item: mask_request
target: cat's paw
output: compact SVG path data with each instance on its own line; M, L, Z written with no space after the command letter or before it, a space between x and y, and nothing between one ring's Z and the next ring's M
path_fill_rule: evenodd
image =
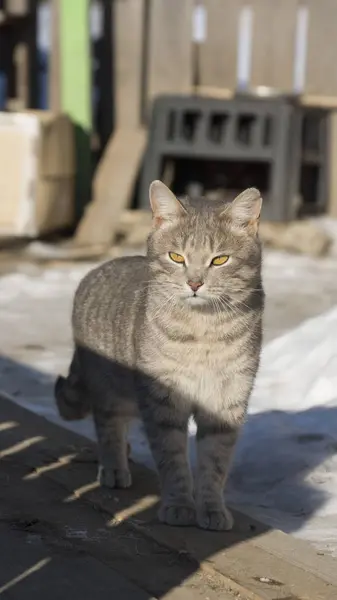
M206 506L202 507L199 507L197 511L197 525L201 528L206 530L217 531L228 531L232 529L234 524L234 520L232 515L230 511L224 506L220 508L212 508Z
M101 486L112 488L121 488L119 489L129 488L132 484L132 479L130 471L127 469L123 469L107 468L100 465L98 472L98 480Z
M180 527L187 526L192 526L196 524L196 514L194 506L186 505L163 504L160 508L158 514L159 519L161 522L171 526L176 526Z

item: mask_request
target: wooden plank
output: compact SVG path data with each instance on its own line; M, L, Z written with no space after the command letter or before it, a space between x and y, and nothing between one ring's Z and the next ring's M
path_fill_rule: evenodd
M47 556L69 556L68 573L74 574L72 591L65 594L62 588L58 597L84 600L101 596L97 593L93 597L91 586L87 596L80 582L79 596L76 592L78 577L86 575L86 564L79 565L77 570L71 563L75 556L85 559L90 555L95 562L114 572L134 581L133 585L147 590L149 600L153 594L159 598L171 599L170 590L179 590L175 600L227 599L239 595L244 599L265 600L305 598L309 600L335 600L337 596L336 560L332 557L317 555L317 551L306 542L285 534L273 531L249 517L236 513L236 527L225 535L214 532L206 532L193 528L174 528L159 524L155 516L158 485L154 473L137 464L132 465L134 486L127 490L115 490L113 494L107 490L96 488L95 444L16 405L0 392L0 422L3 426L0 438L0 450L17 449L1 462L0 510L3 528L10 524L13 531L23 536L29 536L30 543L26 554L27 564L16 570L16 556L7 561L8 569L6 583ZM111 600L119 600L119 590L112 589ZM48 590L41 594L35 593L34 599L49 597ZM17 445L23 442L25 446L19 451ZM20 599L31 599L23 593Z
M0 537L1 549L6 544L6 558L1 553L0 570L0 596L2 600L95 600L154 600L154 596L166 600L234 600L234 596L226 590L227 579L206 573L192 557L182 557L182 551L169 550L165 544L157 544L152 533L148 538L146 528L147 521L156 523L157 483L155 474L139 465L134 465L133 471L135 486L128 490L110 492L98 487L96 481L95 447L90 441L58 427L10 402L9 414L16 415L15 422L8 422L6 402L0 392L0 422L5 426L0 436L0 451L28 441L27 447L2 461L0 473ZM39 431L35 438L44 439L33 448L31 431ZM70 453L69 462L59 458ZM96 500L105 497L104 506Z
M293 80L297 13L298 5L298 0L251 0L250 4L253 9L253 43L251 86L265 86L274 87L281 90L289 91L293 90Z
M26 109L29 105L29 85L28 76L29 58L29 54L28 49L26 44L21 43L17 45L14 51L14 61L16 68L16 84L17 98L18 106L21 106L20 111Z
M78 245L109 245L113 240L121 213L130 203L146 142L146 132L140 127L142 118L141 113L143 94L142 82L143 72L143 55L145 8L145 0L114 0L112 17L112 35L114 47L115 97L115 131L108 143L96 171L93 188L93 199L88 207L76 232L74 241Z
M299 98L301 105L311 107L317 108L332 109L337 110L337 96L331 96L309 95L303 95Z
M87 600L98 597L102 600L109 600L114 597L119 600L151 600L147 592L139 588L99 560L81 552L70 544L65 550L65 543L59 532L46 533L47 541L41 536L37 535L38 543L31 543L31 534L21 526L23 520L13 512L13 518L0 523L0 541L2 548L6 547L6 552L2 553L0 568L0 595L11 600L34 600L38 597L53 600L67 599L80 600ZM13 495L7 494L0 504L2 514L7 514L11 509L11 502L19 500ZM42 512L38 502L40 498L36 497L36 506L30 517L31 522L38 523ZM23 500L20 509L20 515L27 515ZM49 498L55 498L50 489Z
M142 62L143 58L144 28L144 16L145 4L144 0L115 0L113 7L113 35L115 43L114 58L115 88L115 100L116 126L131 129L139 126L141 122L142 86L142 79L143 69Z
M105 516L80 498L74 503L65 503L65 495L69 495L69 489L45 477L42 471L34 478L34 470L26 466L23 455L30 448L28 431L35 420L34 414L19 409L21 437L5 438L1 430L0 442L1 450L11 446L14 439L25 447L19 459L16 453L1 461L0 480L0 544L1 548L0 573L0 597L4 600L34 600L47 598L51 600L139 600L154 600L151 594L130 580L131 572L125 574L132 564L127 563L126 569L119 569L115 548L125 555L125 545L121 538L123 534L108 527ZM38 452L42 452L47 463L55 453L55 443L61 448L60 438L52 439L47 432L49 428L47 421L44 435L37 435L34 439L46 442L48 446L39 447L35 456L39 464ZM5 421L6 402L0 392L1 424ZM137 558L140 552L134 551L128 555L134 560L132 568L142 570ZM80 547L84 538L89 542L86 548ZM129 547L135 549L134 537ZM19 408L10 403L9 410ZM59 429L59 434L63 439L64 430ZM74 436L66 437L76 443ZM92 464L94 474L96 465Z
M196 86L194 89L194 93L197 95L207 97L222 99L228 100L233 98L235 91L234 89L222 88L216 87Z
M148 37L148 52L147 56L148 64L148 98L150 102L155 97L161 94L174 93L191 93L193 78L193 59L192 26L194 0L152 0L150 6L149 30Z
M326 99L328 105L336 103L337 87L336 52L335 48L336 42L336 35L337 3L333 0L322 0L318 4L312 0L307 0L309 15L308 47L305 92L309 94L330 97L330 101ZM329 152L328 159L329 163L328 176L328 211L331 216L337 217L337 113L333 112L330 117L329 138Z
M337 4L336 0L306 0L309 10L309 24L307 65L306 82L305 89L306 93L313 94L337 96L336 42Z
M205 42L200 44L200 72L199 77L201 86L217 88L222 88L235 89L237 81L237 59L238 37L239 18L241 9L243 5L242 0L204 0L207 18L207 36Z
M93 192L93 200L88 207L76 232L75 243L79 245L93 245L104 244L108 246L112 243L122 212L130 204L136 180L146 143L146 133L145 129L132 130L120 129L112 137L98 166L94 181Z

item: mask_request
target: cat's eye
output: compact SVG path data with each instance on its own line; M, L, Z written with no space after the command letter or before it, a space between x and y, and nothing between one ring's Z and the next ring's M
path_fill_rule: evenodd
M228 262L229 258L229 256L227 255L222 255L215 257L211 262L212 265L217 266L221 266Z
M185 264L185 260L183 256L177 253L173 252L169 252L169 256L172 261L179 264Z

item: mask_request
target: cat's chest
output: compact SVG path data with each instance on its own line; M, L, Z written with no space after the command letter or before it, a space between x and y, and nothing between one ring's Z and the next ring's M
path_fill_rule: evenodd
M224 345L220 343L211 345L200 343L179 352L167 363L167 375L180 395L187 398L188 400L202 404L216 401L216 399L222 396L226 381L230 368L225 359L226 353L226 349Z
M192 331L187 327L182 327L178 333L170 331L170 335L160 335L148 337L142 349L142 355L146 372L153 377L177 392L178 396L194 404L209 405L223 397L228 381L232 377L235 366L234 356L235 350L235 345L229 341L227 333L222 325L221 331L210 326L206 327L207 323L204 328L199 326Z

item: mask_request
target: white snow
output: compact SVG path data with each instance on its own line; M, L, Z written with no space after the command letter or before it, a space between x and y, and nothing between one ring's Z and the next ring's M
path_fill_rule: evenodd
M337 263L334 257L322 260L269 252L265 258L264 277L268 300L266 314L267 333L260 370L250 405L248 420L238 444L229 485L229 499L233 505L270 525L311 541L322 551L337 555ZM0 278L0 330L2 351L6 355L0 361L1 388L14 396L16 402L55 422L93 438L94 432L91 420L66 425L58 416L52 400L53 377L56 373L66 371L71 351L70 312L74 287L92 265L76 265L72 267L57 267L49 270L28 266ZM151 466L152 462L147 445L137 424L131 432L134 459Z
M231 499L242 509L269 524L314 542L322 549L333 551L337 556L337 353L336 349L337 331L337 307L324 314L307 321L295 330L267 344L263 351L261 368L250 404L249 417L238 446L231 479ZM324 529L329 533L327 538L321 533Z

